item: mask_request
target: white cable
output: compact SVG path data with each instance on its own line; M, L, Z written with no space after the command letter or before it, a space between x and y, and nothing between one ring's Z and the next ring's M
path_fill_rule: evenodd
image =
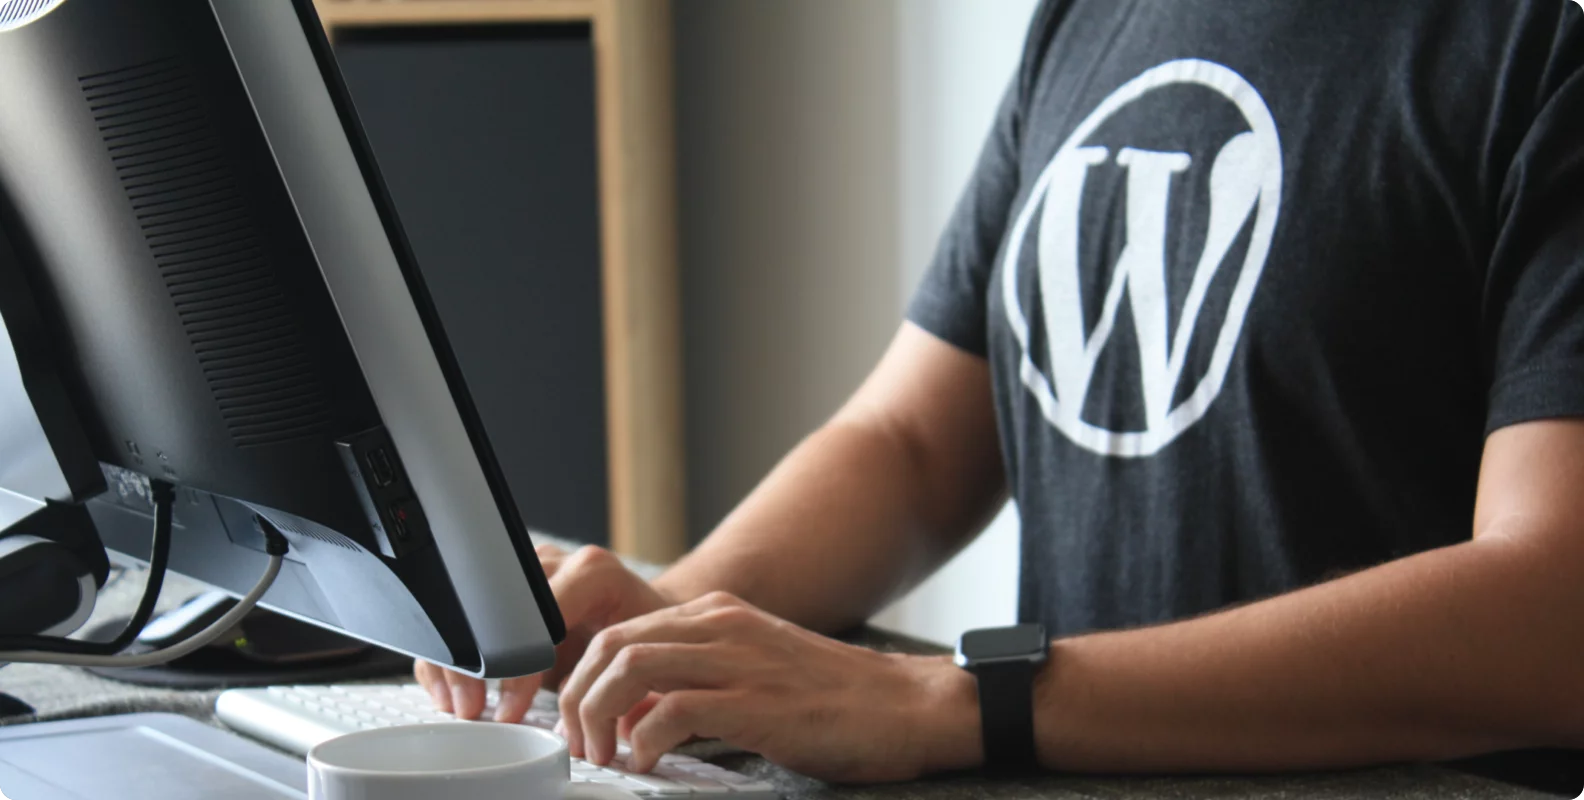
M268 567L252 590L239 601L237 605L210 625L192 636L167 648L138 655L87 655L32 651L0 652L0 663L28 663L100 668L140 668L158 665L176 659L205 647L235 627L252 610L274 582L283 564L283 556L271 556Z

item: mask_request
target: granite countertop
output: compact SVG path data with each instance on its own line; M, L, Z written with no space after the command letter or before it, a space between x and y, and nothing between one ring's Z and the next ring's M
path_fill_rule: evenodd
M690 746L686 751L739 772L771 781L786 800L955 800L961 798L1172 798L1176 799L1279 797L1288 800L1326 800L1363 797L1386 797L1429 800L1542 799L1550 796L1431 765L1407 766L1348 772L1285 776L1254 776L1129 778L1051 775L1018 780L990 780L974 774L949 775L911 783L868 787L832 786L783 770L754 755L726 750L717 744L703 743ZM151 689L118 683L76 669L33 665L0 666L0 690L35 707L36 715L0 719L0 725L111 714L157 711L178 713L218 725L211 710L218 691L184 691ZM103 591L92 623L130 611L142 589L141 574L123 574ZM856 641L880 649L916 652L931 646L871 628L858 634ZM161 606L169 608L202 589L201 585L172 575Z

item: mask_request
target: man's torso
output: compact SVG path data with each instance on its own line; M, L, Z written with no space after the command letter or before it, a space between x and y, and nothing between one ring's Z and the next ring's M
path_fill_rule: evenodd
M1568 5L1561 2L1383 3L1075 0L1045 4L1037 15L1017 96L1015 193L987 283L985 331L1008 475L1025 526L1021 615L1066 633L1168 620L1224 606L1468 537L1494 368L1491 343L1510 303L1537 302L1491 290L1521 257L1510 224L1514 159L1556 81L1552 38Z

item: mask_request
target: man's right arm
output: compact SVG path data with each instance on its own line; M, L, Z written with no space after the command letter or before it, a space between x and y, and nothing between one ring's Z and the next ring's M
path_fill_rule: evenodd
M656 589L676 603L720 589L784 619L824 633L859 624L943 563L986 524L1006 495L986 353L987 301L991 273L1021 182L1021 108L1029 70L1026 61L1009 83L978 162L895 339L870 377L834 418L800 444L698 548L655 582ZM1041 7L1031 31L1050 30L1049 9Z
M985 360L956 348L906 322L869 378L831 420L797 446L701 545L653 583L670 602L684 602L714 591L726 591L788 621L826 633L857 625L928 575L970 540L997 510L1005 495L1005 482L996 431L990 378Z
M731 593L776 616L812 630L830 633L859 624L922 579L968 542L997 509L1005 494L987 363L906 322L869 378L830 421L796 447L697 549L648 585L605 549L586 547L572 555L544 546L538 553L569 629L568 639L557 648L557 664L548 673L503 681L497 720L520 721L540 685L554 690L578 662L593 635L609 626L718 591ZM439 709L474 719L486 705L483 682L419 660L414 675L431 693Z

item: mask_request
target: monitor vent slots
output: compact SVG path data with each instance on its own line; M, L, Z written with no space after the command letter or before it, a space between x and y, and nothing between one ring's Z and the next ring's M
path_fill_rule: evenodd
M259 447L325 433L330 417L317 373L251 217L251 209L220 140L206 114L202 95L181 61L166 59L81 78L80 83L103 140L232 439L238 447Z
M309 538L350 551L359 552L361 548L344 536L310 521L282 512L272 511L268 513L269 521L283 532Z
M9 0L9 2L0 2L0 29L15 24L22 24L45 11L54 4L56 0Z

